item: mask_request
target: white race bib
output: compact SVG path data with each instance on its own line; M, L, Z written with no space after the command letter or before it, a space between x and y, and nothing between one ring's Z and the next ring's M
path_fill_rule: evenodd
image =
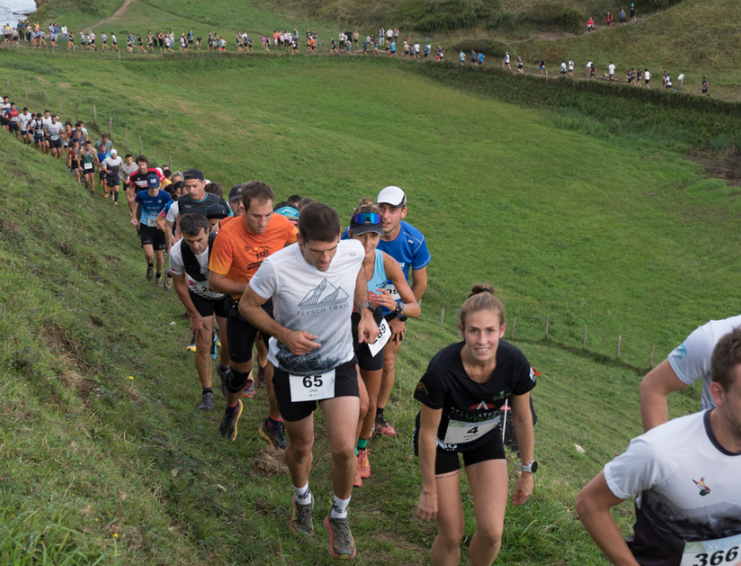
M323 374L305 376L289 375L291 398L291 402L310 401L314 401L334 398L335 392L335 369Z
M390 283L387 283L384 289L390 293L391 297L394 301L400 301L401 299L400 295L397 289L394 284Z
M390 328L386 320L384 318L379 326L379 334L374 343L368 345L369 351L374 358L377 354L377 353L381 351L390 338L391 334Z
M489 420L478 422L467 422L455 420L449 420L445 437L443 441L446 444L461 444L471 442L478 439L495 428L500 423L500 417L497 416Z
M59 135L52 134L50 137L51 140L55 141L60 139Z
M682 559L680 566L736 566L741 563L741 534L728 537L709 541L686 542L683 552Z
M93 163L89 162L87 162L83 164L83 168L86 170L93 170Z

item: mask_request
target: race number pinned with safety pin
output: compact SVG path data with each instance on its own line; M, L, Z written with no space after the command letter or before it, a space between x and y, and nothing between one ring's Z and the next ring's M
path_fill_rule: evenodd
M443 442L446 444L464 444L476 440L494 429L500 423L500 416L494 418L489 420L477 422L469 422L450 419L448 423L446 434Z
M321 374L303 376L295 375L289 375L291 398L291 402L310 401L315 401L334 398L335 392L335 369L329 372Z
M741 535L735 535L729 537L707 541L690 542L686 542L683 552L682 559L680 566L737 566L741 564Z
M386 320L384 318L379 325L379 333L374 343L368 345L369 351L374 358L377 354L377 353L381 351L390 338L391 334L390 328Z

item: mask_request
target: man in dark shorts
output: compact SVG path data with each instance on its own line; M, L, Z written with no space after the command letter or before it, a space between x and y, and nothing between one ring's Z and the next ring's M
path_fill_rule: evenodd
M164 232L156 227L156 218L171 199L170 195L164 191L160 190L160 181L156 174L150 173L147 177L147 190L138 192L134 200L136 204L142 203L141 219L137 221L137 207L132 208L131 222L132 226L139 226L141 243L147 263L146 277L149 282L155 279L157 286L163 286L161 275L164 264L163 252L166 246L166 242ZM156 276L155 278L153 260L156 255Z
M359 342L373 343L379 332L368 297L366 277L362 265L365 250L358 240L340 241L341 226L339 216L333 208L321 203L311 203L301 210L297 243L269 256L247 286L240 302L240 313L263 333L271 335L269 357L275 367L274 388L290 439L285 456L294 488L293 513L289 525L293 531L309 536L313 535L313 499L309 486L314 438L314 411L318 403L324 414L331 445L332 463L330 470L334 499L330 513L324 520L324 527L328 534L330 555L337 558L353 558L357 552L346 515L358 463L354 450L356 429L360 412L359 392L351 327L352 306L356 305L362 317L358 325ZM260 308L271 298L275 305L275 321Z
M129 185L126 194L127 200L131 209L136 210L139 208L137 203L134 200L139 191L148 190L148 177L150 173L156 175L161 184L165 179L164 175L155 168L148 167L148 158L144 155L139 155L134 159L138 171L129 175ZM139 216L140 210L137 214Z
M169 271L172 275L174 288L180 300L188 311L191 323L191 331L196 341L195 364L202 387L202 398L197 410L212 410L214 406L212 384L212 367L209 353L212 348L214 314L221 333L222 345L220 352L220 363L217 369L219 376L225 378L228 371L229 361L226 332L225 295L212 291L209 287L209 271L208 266L210 251L217 234L208 231L208 222L205 216L198 214L185 214L181 220L183 238L174 244L169 255Z
M212 290L229 295L226 300L228 340L231 372L223 385L226 392L227 405L219 430L222 436L233 441L237 435L237 424L243 408L241 397L253 397L255 393L255 382L252 377L253 361L253 349L258 329L239 314L238 305L249 282L265 259L271 255L296 241L296 229L286 218L273 213L274 192L266 183L251 181L242 185L243 215L232 219L226 218L222 220L220 229L210 256L210 286ZM282 429L282 420L272 384L272 368L269 363L265 373L270 406L268 418L261 425L259 435L277 449L285 449L286 443ZM272 316L272 304L265 306L268 316ZM262 340L267 341L269 334L262 333Z
M709 96L708 89L708 82L706 78L707 77L703 77L702 82L702 89L701 94L707 96Z
M120 178L120 171L124 161L119 157L116 149L111 149L110 155L100 164L100 169L106 173L106 184L110 189L111 193L111 197L115 205L118 205L118 198ZM107 192L104 196L107 198Z

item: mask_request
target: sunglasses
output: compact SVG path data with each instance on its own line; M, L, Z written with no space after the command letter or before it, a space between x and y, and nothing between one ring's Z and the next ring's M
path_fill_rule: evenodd
M362 213L354 215L352 221L356 224L379 224L382 222L381 217L378 213L369 212L367 213Z

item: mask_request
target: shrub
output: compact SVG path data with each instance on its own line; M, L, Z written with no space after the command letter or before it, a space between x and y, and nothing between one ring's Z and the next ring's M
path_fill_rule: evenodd
M511 29L515 27L515 19L512 14L503 12L504 13L496 13L489 18L487 22L487 27L490 29Z
M558 17L558 24L560 28L569 33L576 33L580 31L585 21L583 14L577 10L572 8L567 8L562 11Z
M399 11L404 20L412 24L416 30L423 32L430 32L469 27L475 24L482 15L490 13L489 9L483 4L482 0L446 0L442 2L436 2L432 0L426 0L422 2L415 2L412 7L403 9ZM414 16L422 16L415 21Z

